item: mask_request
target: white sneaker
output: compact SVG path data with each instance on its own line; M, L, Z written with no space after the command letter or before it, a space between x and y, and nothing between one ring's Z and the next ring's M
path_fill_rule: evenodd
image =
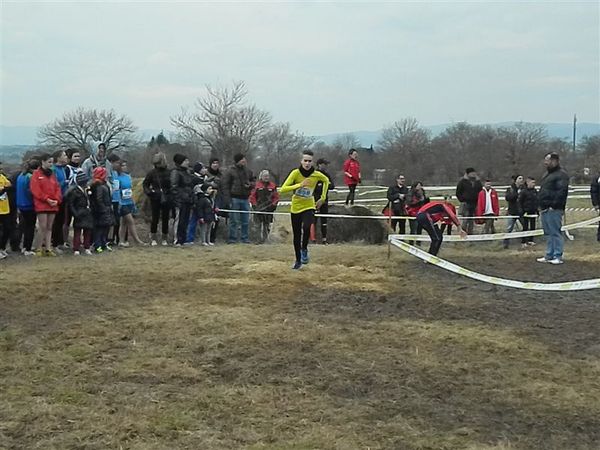
M63 250L58 247L54 247L53 250L56 255L62 255L64 253Z
M168 242L165 240L163 240L161 244L163 246L168 246Z
M547 261L551 264L556 265L563 264L564 262L563 260L558 258L554 258L554 259Z
M125 248L131 247L130 246L129 242L121 242L117 245L120 247Z
M213 246L216 244L212 242L209 242L208 244L209 246Z
M8 255L6 251L2 250L0 250L0 260L5 259Z
M90 249L86 249L85 251L85 255L91 256L93 254L91 250Z
M80 256L80 252L78 251L74 251L73 254L75 256Z
M112 252L113 250L113 248L111 246L107 245L106 246L106 251Z
M202 245L205 246L209 246L209 244L205 242L203 242Z
M151 246L153 246L153 247L158 245L157 241L156 240L152 240L151 242Z
M26 249L23 253L24 256L35 256L35 252L31 251L26 251Z
M549 260L544 257L540 257L542 258L537 258L536 261L540 263L546 263L550 261L551 260Z

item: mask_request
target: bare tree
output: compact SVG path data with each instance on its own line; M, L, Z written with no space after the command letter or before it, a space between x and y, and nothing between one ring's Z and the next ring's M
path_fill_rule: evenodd
M171 117L171 122L188 141L194 140L211 149L211 153L219 157L226 163L231 161L234 153L248 153L257 137L263 132L270 122L271 118L269 113L261 110L254 104L247 104L247 98L248 92L243 81L235 81L231 87L218 87L206 86L207 92L206 96L196 99L194 112L183 108L179 115Z
M290 123L275 123L268 128L257 140L259 153L257 159L259 158L264 167L270 169L280 182L291 166L298 162L300 152L312 145L313 140L298 132L292 132Z
M351 149L357 149L361 147L361 143L359 139L352 133L347 133L339 136L335 139L333 143L333 147L347 152Z
M83 151L87 151L91 141L104 142L109 151L122 147L131 145L135 139L134 134L137 129L130 118L124 115L119 115L112 110L105 110L87 109L80 107L75 110L67 113L42 127L38 132L40 143L48 146L76 148Z
M497 147L501 149L510 170L513 175L519 173L523 166L534 164L545 150L546 145L548 142L548 134L546 129L543 125L523 122L518 122L510 127L502 127L497 130L498 134L498 140Z

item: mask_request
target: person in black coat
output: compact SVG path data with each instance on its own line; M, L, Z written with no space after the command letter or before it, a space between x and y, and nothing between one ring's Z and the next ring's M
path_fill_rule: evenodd
M324 174L329 180L328 191L335 189L335 185L331 175L327 172L327 168L330 163L327 159L323 158L317 159L317 170ZM323 245L328 245L327 236L327 229L328 217L316 217L314 226L316 227L317 221L320 221L321 237L321 241ZM316 212L319 214L329 214L328 192L325 199L321 206ZM323 182L318 182L313 193L313 197L315 198L315 202L321 198L323 186ZM316 238L316 232L315 234L315 240Z
M519 202L519 194L524 187L524 177L521 175L514 175L512 178L512 183L507 189L505 195L505 199L508 205L508 210L507 215L512 217L507 220L506 233L511 233L514 229L514 228L518 220L523 227L523 212ZM503 242L503 247L508 250L509 247L510 239L505 239Z
M74 231L73 240L73 251L75 256L80 255L81 239L83 233L83 246L86 254L90 255L92 250L90 250L94 225L94 219L90 201L91 191L87 186L89 180L87 176L83 171L76 175L75 179L76 185L71 187L67 192L66 197L66 203L71 216L73 219L73 227Z
M596 211L600 213L600 169L593 178L591 183L590 190L592 204ZM599 222L597 233L597 241L600 242L600 224Z
M93 180L91 187L90 205L93 213L94 223L94 229L93 233L94 245L96 252L101 253L105 250L113 250L107 245L109 229L114 223L114 214L110 189L106 183L107 173L105 167L96 167L93 171Z
M407 216L406 207L406 197L409 191L405 183L405 177L402 175L398 175L396 179L396 183L388 188L387 195L388 202L387 207L390 209L393 216ZM406 219L391 219L391 228L395 233L398 224L399 234L405 234L406 230Z
M477 173L474 168L467 168L463 177L457 184L456 193L456 197L461 203L459 213L459 215L463 217L462 228L466 230L468 234L473 234L474 220L472 219L464 219L464 217L474 217L477 205L479 193L484 187L478 177Z
M148 172L143 182L143 190L150 200L151 208L151 222L150 229L152 246L158 245L157 240L157 233L159 220L161 221L162 241L163 246L168 246L169 221L173 207L171 196L171 182L170 178L171 172L167 167L166 157L164 153L160 152L155 154L152 160L154 168Z
M537 189L535 187L535 179L532 177L528 177L526 181L526 187L520 191L518 199L520 209L523 213L523 217L522 221L523 225L523 231L536 230L536 219L539 212L539 205ZM533 236L529 237L522 237L522 245L535 245Z
M195 182L193 175L189 168L190 161L185 155L179 154L175 154L173 160L175 164L175 168L171 171L170 182L171 180L171 193L173 202L175 209L175 221L174 225L175 239L175 246L180 247L186 242L191 209L193 204L193 189Z

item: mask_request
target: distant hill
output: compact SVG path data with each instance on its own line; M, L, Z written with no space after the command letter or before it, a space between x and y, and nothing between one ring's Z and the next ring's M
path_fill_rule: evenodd
M4 153L1 147L6 146L30 146L35 144L37 140L37 133L38 127L30 126L8 126L0 125L0 154ZM376 146L381 136L381 130L370 131L366 130L359 131L351 131L340 133L334 133L317 136L312 136L318 141L322 141L328 144L332 144L337 138L346 134L353 134L361 143L363 147ZM542 125L546 126L549 136L553 138L564 138L570 140L572 135L572 123L543 123ZM582 122L577 124L577 128L578 140L587 135L600 134L600 123L588 123ZM435 136L441 133L448 127L454 125L451 123L441 124L425 126ZM138 133L144 141L150 140L151 136L155 136L162 130L158 129L141 129ZM515 122L500 122L500 123L489 124L494 127L511 126ZM165 135L170 139L173 132L170 130L164 130Z

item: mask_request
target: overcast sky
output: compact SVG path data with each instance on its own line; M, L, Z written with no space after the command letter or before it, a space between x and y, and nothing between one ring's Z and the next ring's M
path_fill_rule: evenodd
M581 122L600 122L600 8L598 2L547 2L291 3L203 3L115 2L109 3L61 2L30 3L1 1L1 125L40 125L77 106L111 108L130 116L140 128L171 128L169 117L204 93L204 85L246 81L252 101L272 114L275 121L290 121L294 128L310 135L357 130L374 130L410 115L426 125L459 121L478 123L518 120L542 122L569 122L576 111Z

